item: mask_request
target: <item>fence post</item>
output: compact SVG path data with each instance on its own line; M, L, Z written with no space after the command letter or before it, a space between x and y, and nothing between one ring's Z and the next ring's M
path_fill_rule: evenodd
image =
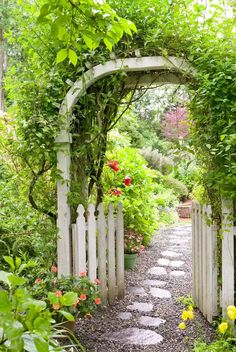
M110 203L108 207L108 235L107 239L108 247L108 288L109 302L111 303L115 300L117 288L116 287L116 280L115 265L116 267L115 258L115 229L114 212L114 208L112 203Z
M102 298L103 303L106 304L107 302L107 292L106 271L106 254L107 250L106 235L106 221L104 213L104 207L102 203L100 203L98 207L98 211L99 211L97 222L98 230L98 277L100 281L100 290Z
M95 207L93 204L89 204L88 209L89 214L88 215L88 275L91 281L94 281L97 277L97 264L96 243L96 226L95 211Z
M228 305L234 305L234 230L233 225L234 227L233 218L233 202L230 200L222 199L222 237L223 235L222 244L222 313L224 318L228 317L227 316L227 311L226 309Z
M76 223L76 233L77 237L76 242L77 250L76 248L77 253L77 257L75 259L74 257L75 273L78 276L81 272L85 272L87 271L86 264L86 223L84 214L85 212L84 206L80 204L78 207L77 211L78 215Z
M196 302L196 233L195 229L196 219L196 213L195 202L193 202L192 205L192 217L191 215L192 221L192 278L193 286L192 293L194 302Z
M207 287L207 270L208 272L207 263L207 257L210 253L207 252L208 239L207 236L208 235L206 218L207 216L207 209L206 205L203 205L202 208L202 260L202 286L203 294L202 292L203 298L203 314L206 318L207 316L207 298L208 294Z
M118 295L119 299L124 297L125 284L124 275L124 227L123 214L122 210L123 208L122 203L119 203L117 209L117 219L116 240L116 249L117 269L117 277Z

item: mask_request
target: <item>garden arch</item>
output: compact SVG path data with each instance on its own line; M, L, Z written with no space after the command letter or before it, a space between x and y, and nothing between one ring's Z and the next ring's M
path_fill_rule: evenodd
M70 146L72 139L69 132L71 116L73 112L73 108L82 94L92 85L97 81L102 78L118 72L127 72L127 77L126 86L145 86L159 83L182 84L188 82L194 75L194 70L183 58L171 57L154 56L152 57L140 57L121 59L116 59L108 61L104 64L98 65L90 69L73 84L62 103L60 110L60 115L62 118L62 124L60 132L55 141L58 147L57 158L57 167L61 174L61 178L57 183L57 208L58 210L57 225L59 232L57 249L58 259L58 274L67 276L71 274L71 242L70 238L71 216L70 206L68 202L68 194L70 190L70 165L71 161L70 154Z

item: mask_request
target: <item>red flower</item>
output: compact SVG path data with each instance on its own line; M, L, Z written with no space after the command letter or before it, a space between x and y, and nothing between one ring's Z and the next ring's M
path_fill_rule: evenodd
M59 290L55 292L55 296L57 297L61 297L62 296L62 292Z
M85 294L81 294L80 297L81 300L84 301L88 298L87 297Z
M101 299L99 298L95 298L95 302L97 305L101 304Z
M126 176L124 179L123 184L124 182L125 186L130 186L131 184L131 180L130 176Z
M40 279L42 278L36 278L35 282L36 284L40 284L42 280Z
M122 191L116 188L113 188L109 190L109 193L111 193L111 195L120 196L122 193Z
M95 279L94 282L97 286L98 285L100 284L100 280L99 279Z
M118 162L114 160L111 160L107 162L107 165L111 168L116 172L119 171Z
M55 273L59 272L58 271L57 267L53 265L51 268L51 272Z
M54 310L59 310L60 308L60 304L54 304L52 305Z
M79 275L81 277L86 277L87 276L86 272L80 272Z

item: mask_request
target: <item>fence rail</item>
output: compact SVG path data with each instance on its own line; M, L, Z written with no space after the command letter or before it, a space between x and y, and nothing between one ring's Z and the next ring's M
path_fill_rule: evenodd
M87 272L91 281L99 278L102 300L105 305L109 299L110 304L117 298L123 298L125 285L124 278L124 229L123 222L122 203L119 204L115 210L113 204L109 204L108 209L108 215L105 217L104 205L101 203L98 208L98 216L95 215L95 205L89 204L87 213L82 205L78 205L78 216L75 224L72 225L72 253L73 275L78 276L82 272Z
M222 200L222 225L221 229L212 223L212 211L211 206L201 205L193 201L192 214L192 226L193 270L193 298L197 306L210 323L213 321L213 317L218 315L218 308L221 307L223 316L226 317L227 306L234 304L235 283L234 276L234 251L235 243L234 238L236 233L233 221L233 202ZM222 283L219 282L219 276L222 276ZM222 254L221 260L219 260L220 250Z

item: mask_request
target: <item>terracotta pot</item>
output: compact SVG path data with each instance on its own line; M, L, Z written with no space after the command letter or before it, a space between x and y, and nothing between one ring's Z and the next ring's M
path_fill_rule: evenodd
M135 268L138 255L137 253L129 254L125 253L124 256L124 265L125 269L133 269Z
M191 213L192 205L190 204L181 204L179 205L178 205L176 209L178 214L180 218L191 218Z

